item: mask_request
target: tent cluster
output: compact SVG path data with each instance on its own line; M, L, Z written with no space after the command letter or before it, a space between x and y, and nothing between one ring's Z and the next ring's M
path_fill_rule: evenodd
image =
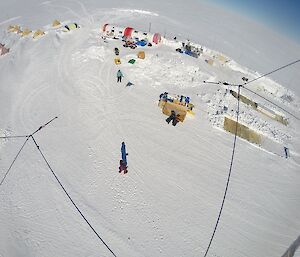
M101 33L102 31L102 39L107 43L106 39L109 38L120 40L124 42L122 47L134 49L139 46L143 47L147 46L151 47L153 44L159 44L161 41L161 37L159 33L152 34L152 33L141 32L137 31L132 28L128 27L119 27L109 24L105 24L102 28ZM119 56L119 49L115 48L115 55L114 61L116 65L121 65L121 60ZM141 59L145 59L145 51L138 51L137 58ZM128 63L133 64L137 61L133 58L128 61Z
M162 109L162 113L168 116L166 120L167 124L168 123L172 122L172 126L176 126L178 122L183 122L187 115L192 116L196 115L193 111L194 105L190 102L190 98L188 96L180 95L171 95L165 92L160 95L158 106ZM132 35L132 28L126 28L112 27L107 24L105 24L102 31L103 32L102 37L104 40L108 37L115 39L122 39L125 43L124 47L129 47L135 49L137 45L146 46L146 39L137 38L135 39L127 35ZM203 48L198 48L189 44L183 44L186 54L192 55L191 52L195 54L199 55L203 52ZM120 52L119 48L115 47L114 52L115 56L114 61L117 66L121 64ZM137 58L141 59L145 59L145 51L139 51L137 54ZM118 82L121 82L122 77L120 69L117 73ZM137 61L133 58L128 61L128 63L133 64ZM133 85L129 82L126 86Z
M202 46L198 46L194 44L193 44L188 40L185 41L187 42L181 42L181 47L177 47L176 50L177 52L181 53L186 54L195 58L197 58L201 56L203 54L204 50ZM218 53L207 56L205 57L207 57L205 60L206 63L212 66L216 63L223 65L230 61L230 59Z
M63 25L60 21L56 20L55 19L52 23L52 27L54 28L58 28L63 27L63 32L66 32L80 28L80 26L76 23L74 22Z
M45 35L46 33L48 33L41 29L36 29L38 30L33 31L28 28L23 28L19 25L11 25L7 28L8 32L17 34L22 37L25 37L30 36L34 39L37 39ZM65 25L62 25L61 21L55 20L52 22L52 28L56 29L61 28L63 32L66 32L79 28L79 25L76 23L69 23ZM9 52L9 49L4 46L4 44L0 44L0 55L3 55Z
M215 64L215 62L220 63L222 65L223 65L230 61L230 59L220 54L215 54L217 55L213 55L212 58L205 59L205 62L210 65L211 65L211 66Z
M187 115L193 116L195 115L193 111L194 106L195 105L190 102L190 98L188 96L178 95L171 95L167 93L169 92L165 92L160 95L158 106L162 109L162 113L168 116L166 120L167 124L168 123L172 121L172 125L175 126L180 121L182 123Z
M162 113L168 116L166 120L167 124L168 123L172 122L172 126L176 126L178 122L183 122L188 114L190 117L195 115L193 111L194 105L190 102L190 98L188 96L180 95L171 95L165 92L160 95L158 106L162 109ZM119 48L115 47L114 50L115 58L114 56L114 61L117 66L121 64L120 52ZM137 58L141 59L145 59L145 51L139 51L137 54ZM123 76L120 70L118 70L117 75L117 82L121 82ZM112 34L111 31L105 34L105 36L115 36L115 29ZM128 61L128 63L133 64L137 61L133 58ZM104 25L103 32L107 30L108 25ZM130 86L133 85L130 81L126 86ZM129 41L126 38L125 44L128 44ZM197 48L187 48L190 50L193 50ZM122 32L120 29L120 34L123 35ZM135 46L130 48L136 48L136 43ZM123 36L121 37L123 41L124 40ZM128 39L132 40L132 38ZM200 51L199 49L196 51ZM116 27L113 28L116 29ZM120 166L121 168L121 163Z
M44 35L45 35L45 33L44 31L39 29L35 31L34 32L27 28L22 28L18 25L11 25L8 27L8 31L12 33L15 33L21 36L21 37L25 37L31 35L32 33L32 37L35 39Z
M216 54L218 55L214 55L213 58L219 62L223 64L224 64L230 61L229 58L226 57L220 54Z
M120 39L124 41L124 47L129 47L133 49L137 47L138 46L152 46L152 43L157 44L161 43L162 38L160 34L156 33L152 34L152 33L138 31L133 28L129 27L118 27L113 25L107 24L105 24L102 28L102 32L104 36L109 37L115 39Z
M176 49L177 52L184 53L193 57L197 58L203 53L203 49L201 46L200 48L191 44L191 43L188 39L186 43L182 42L182 47Z
M46 33L44 30L40 29L33 31L27 28L21 28L21 26L19 25L11 25L8 27L8 31L12 33L15 33L21 36L22 37L30 36L31 35L33 39L36 39L41 37L45 35ZM65 25L64 24L63 31L66 32L79 28L79 25L76 23L70 23ZM63 26L60 21L56 20L55 19L52 23L52 28L59 28Z
M121 64L121 60L119 56L119 50L120 49L116 48L113 50L115 51L115 55L116 55L114 59L114 61L116 65L120 65ZM137 54L137 58L140 59L145 59L145 52L143 51L139 51ZM132 58L128 61L128 63L133 64L137 61L136 60Z
M137 58L140 59L145 59L145 52L143 51L139 51L137 54ZM133 64L137 61L134 59L130 59L128 62L128 63Z

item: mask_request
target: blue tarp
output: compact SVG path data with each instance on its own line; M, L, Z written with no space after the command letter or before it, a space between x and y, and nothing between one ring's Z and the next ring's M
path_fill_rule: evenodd
M136 44L137 45L142 46L146 46L147 44L148 43L144 40L139 40L141 41L137 41Z
M185 53L186 54L196 58L198 58L198 55L195 53L191 51L186 50Z

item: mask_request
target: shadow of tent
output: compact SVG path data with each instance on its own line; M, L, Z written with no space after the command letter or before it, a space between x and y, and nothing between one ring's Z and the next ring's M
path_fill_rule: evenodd
M132 85L135 85L129 81L126 85L126 87L128 87Z

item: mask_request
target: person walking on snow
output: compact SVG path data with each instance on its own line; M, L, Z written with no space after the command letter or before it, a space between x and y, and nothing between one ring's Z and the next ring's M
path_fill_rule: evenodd
M127 167L127 157L128 153L126 153L126 146L124 142L122 142L121 147L121 153L122 159L120 161L119 172L120 174L123 170L124 172L125 175L128 172Z
M180 116L178 113L176 116L172 121L172 125L175 126L177 126L175 125L179 122Z
M170 115L166 120L166 121L168 124L172 121L176 119L176 115L175 111L172 110Z
M117 82L121 82L123 75L121 71L122 70L118 70L117 75Z
M188 95L185 99L185 104L187 107L190 101L190 97Z

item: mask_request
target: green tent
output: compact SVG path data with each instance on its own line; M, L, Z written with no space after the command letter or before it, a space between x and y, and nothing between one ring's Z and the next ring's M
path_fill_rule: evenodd
M135 59L131 59L127 62L133 64L134 64L136 60Z

